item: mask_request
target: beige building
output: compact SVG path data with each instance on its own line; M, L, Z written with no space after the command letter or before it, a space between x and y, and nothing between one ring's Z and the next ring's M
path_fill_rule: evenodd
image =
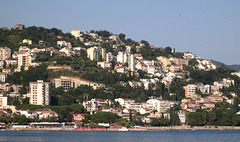
M65 47L61 49L60 48L59 52L63 52L66 53L67 56L71 56L72 54L72 49L67 47Z
M7 77L7 73L0 73L0 82L5 82L5 81Z
M72 30L71 33L75 38L79 38L80 36L80 30Z
M161 56L159 56L156 58L162 62L162 65L167 65L165 66L170 65L172 64L172 63L170 59L170 58L165 57Z
M62 87L64 88L64 91L66 91L70 88L76 88L81 85L88 85L92 87L94 88L92 89L102 88L106 87L103 84L89 81L81 78L79 77L72 77L66 76L62 76L59 78L55 78L54 80L54 84L55 88Z
M50 103L50 82L43 82L43 80L37 80L37 82L31 82L29 83L30 91L30 104L36 105L40 105L44 106L45 105L49 105Z
M173 62L177 65L188 65L189 64L188 60L180 58L174 58L174 61Z
M32 43L32 40L28 39L25 39L21 42L24 44L25 43L29 45L33 44Z
M26 54L24 50L22 53L21 51L18 55L18 69L21 69L22 66L26 71L28 68L29 66L30 68L32 61L31 55Z
M11 58L11 49L7 47L0 47L0 60L5 60L9 58L10 56Z
M0 107L6 107L7 105L7 97L3 97L2 93L1 95L0 93Z
M91 60L99 60L100 58L105 59L106 59L106 49L104 48L100 48L96 46L92 47L87 49L87 57Z

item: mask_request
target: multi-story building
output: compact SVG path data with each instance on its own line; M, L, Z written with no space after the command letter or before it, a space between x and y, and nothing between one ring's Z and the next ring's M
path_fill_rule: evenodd
M99 60L101 58L105 60L106 58L106 49L104 48L100 48L96 46L92 47L87 49L87 55L90 60Z
M192 84L188 84L187 86L184 86L185 93L185 97L188 98L193 98L195 96L196 90L196 85Z
M5 60L9 58L10 56L11 58L11 49L7 47L0 47L0 60Z
M156 58L162 62L162 65L167 65L165 66L170 65L172 64L172 63L170 59L170 58L165 57L161 56L159 56Z
M64 91L66 91L70 88L76 88L81 85L88 85L92 87L94 88L92 89L102 88L106 87L103 84L99 83L92 82L81 78L79 77L74 77L62 76L59 78L55 78L54 80L54 84L55 88L62 87L64 88Z
M43 80L37 80L37 82L31 82L29 83L30 91L30 104L36 105L40 105L44 106L45 105L49 105L50 103L50 82L43 82Z
M130 71L135 71L135 58L133 54L132 53L129 57L128 63L128 67Z
M106 53L106 56L105 61L109 63L110 62L115 60L115 59L111 52L107 52L109 53Z
M88 112L92 112L93 111L98 110L99 106L99 102L95 99L93 99L89 101L83 101L83 105Z
M104 60L106 60L106 49L105 48L101 48L100 50L101 58Z
M177 65L188 65L189 64L188 60L180 58L174 58L173 62Z
M163 113L167 111L167 110L174 106L175 103L176 105L176 102L171 102L167 100L153 99L149 99L146 103L153 105L153 109L156 110L158 111L156 112Z
M114 100L116 101L114 102L118 102L122 107L124 104L132 103L136 102L132 99L126 98L118 98Z
M25 51L20 51L18 55L18 69L21 69L22 67L26 70L30 67L32 62L32 58L30 54L26 54L28 53Z
M7 106L7 97L3 97L2 93L1 95L0 93L0 107L4 107Z
M0 73L0 82L5 82L5 81L7 77L7 73Z
M6 62L5 60L0 60L0 68L3 68L5 66Z
M117 58L117 62L122 63L127 63L128 61L128 57L129 57L128 53L122 52L118 52Z
M5 60L7 66L13 65L17 65L17 61L19 60L16 59L10 58Z

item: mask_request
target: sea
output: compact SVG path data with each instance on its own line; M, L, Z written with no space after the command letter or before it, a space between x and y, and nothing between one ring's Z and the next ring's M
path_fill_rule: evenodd
M186 131L182 130L176 131L129 131L125 132L113 131L9 131L0 131L0 141L7 142L240 142L240 130L227 130L223 131L211 130L190 130Z

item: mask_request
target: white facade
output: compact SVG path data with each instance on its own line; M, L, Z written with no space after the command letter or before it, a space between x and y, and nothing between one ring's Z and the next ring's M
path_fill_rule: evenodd
M188 84L187 86L184 86L185 93L185 97L188 98L193 98L195 96L196 90L196 85L192 84Z
M60 46L66 46L67 48L68 44L66 41L57 41L57 45Z
M30 104L37 105L49 105L50 103L50 82L43 82L43 80L39 80L36 82L30 82L30 95L31 93L30 98Z
M175 103L170 103L170 101L165 100L153 99L149 99L146 103L152 104L154 108L154 110L157 110L157 112L162 113L166 112L167 110L171 108L171 106Z
M117 58L117 62L123 63L127 63L128 61L128 54L124 52L118 52Z
M5 82L5 81L7 77L7 73L0 73L0 82Z
M185 124L186 120L186 116L184 111L182 110L181 109L178 113L178 117L179 117L181 123L184 124Z
M115 98L115 102L120 102L118 103L122 106L127 103L132 103L136 102L132 99L121 98L117 98L116 100Z
M95 99L93 99L89 101L85 101L84 100L83 105L85 108L85 110L86 108L88 112L92 112L93 111L98 110L99 104L97 100Z
M2 93L1 95L0 93L0 107L4 107L7 106L7 97L3 97Z
M130 71L135 71L135 59L133 54L131 54L129 59L128 62L128 67Z

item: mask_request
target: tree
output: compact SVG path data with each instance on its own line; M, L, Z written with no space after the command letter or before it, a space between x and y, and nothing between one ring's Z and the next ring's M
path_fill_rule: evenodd
M100 123L113 123L117 122L120 117L116 114L115 113L107 112L98 112L96 113L91 115L91 122Z
M121 41L125 41L125 37L126 35L122 33L121 34L120 32L119 37Z
M149 46L150 44L149 45L148 41L143 40L139 41L145 45L145 46Z
M23 115L19 115L19 116L15 114L13 118L13 122L18 123L20 125L25 125L29 122L31 121L25 117L27 116Z
M172 48L168 46L168 47L165 48L165 50L168 55L172 53Z

